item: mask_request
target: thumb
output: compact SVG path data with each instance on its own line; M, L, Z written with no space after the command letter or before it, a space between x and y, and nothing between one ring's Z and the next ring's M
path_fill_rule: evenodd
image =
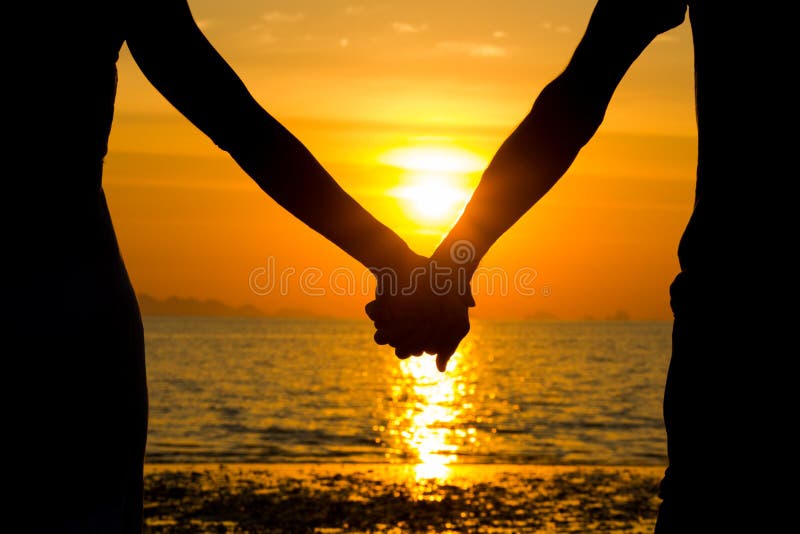
M438 351L436 359L436 364L438 371L443 373L446 371L447 365L450 359L454 353L457 347L453 347L444 350Z
M370 302L365 306L365 313L371 320L375 320L377 318L377 314L379 310L379 305L377 301L378 300L374 300Z

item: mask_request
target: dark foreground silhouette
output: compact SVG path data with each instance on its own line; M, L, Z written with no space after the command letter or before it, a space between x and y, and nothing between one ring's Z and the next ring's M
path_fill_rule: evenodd
M764 521L777 521L785 511L769 488L775 458L787 459L785 421L790 418L782 376L786 373L785 347L792 344L784 330L771 322L790 281L785 265L787 245L797 240L787 224L786 192L771 182L783 182L789 164L779 124L793 101L786 99L787 48L778 46L774 35L787 35L772 27L778 17L739 4L693 0L599 0L584 35L565 71L541 92L530 113L497 152L461 218L433 256L432 269L448 268L468 280L491 245L545 194L565 172L602 123L609 101L629 67L658 35L682 23L689 8L695 51L699 160L694 211L678 248L681 271L670 288L675 319L673 350L664 399L669 465L659 493L663 499L656 532L725 532L754 525L766 533ZM426 352L438 353L437 364L443 370L458 341L468 330L468 319L462 310L438 323L430 311L442 305L431 292L420 292L412 298L380 297L366 309L377 327L376 340L396 347L399 358ZM442 354L428 332L438 339L447 331L455 342ZM469 262L454 252L469 243Z
M137 532L141 530L143 458L147 423L147 400L142 326L136 300L118 248L100 180L114 108L118 52L124 41L146 77L174 106L224 150L278 203L368 267L403 270L419 260L398 236L374 219L338 186L301 143L256 103L240 80L206 40L194 22L185 0L101 1L9 5L8 23L30 30L21 37L14 57L4 65L7 109L6 132L12 143L5 153L9 171L4 177L5 196L4 257L10 269L4 294L6 309L13 313L3 342L13 349L15 395L12 399L8 455L13 462L32 469L6 481L14 496L9 506L30 530L45 532Z

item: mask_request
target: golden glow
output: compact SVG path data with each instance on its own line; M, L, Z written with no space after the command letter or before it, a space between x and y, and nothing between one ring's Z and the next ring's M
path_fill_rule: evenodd
M425 147L409 147L392 149L379 158L380 163L412 171L428 173L449 174L464 174L483 170L488 164L483 158L467 150L454 147L448 147L427 146Z
M418 455L418 462L415 467L416 479L446 479L449 474L448 465L457 459L457 446L451 442L452 424L458 418L460 411L456 406L456 396L458 392L456 386L457 361L461 357L457 352L450 363L448 373L442 374L437 371L430 357L409 359L401 362L402 373L414 378L413 390L415 394L425 401L424 409L415 411L410 418L410 424L404 435L408 444Z
M455 218L469 199L470 193L454 184L452 179L448 176L425 174L427 175L413 175L409 180L409 184L391 190L392 195L402 200L405 206L422 222L428 222L441 223L448 222Z
M418 146L391 149L378 158L381 163L408 171L403 178L405 183L389 191L390 195L399 199L408 215L423 228L430 229L430 225L437 226L437 230L444 231L457 217L469 199L471 194L468 175L483 170L487 163L483 158L467 150L454 147L432 146Z
M395 408L387 425L388 440L392 453L386 454L391 458L395 456L404 462L414 464L414 477L417 482L431 479L446 480L450 475L450 465L458 461L461 447L477 445L476 428L465 427L469 420L470 403L467 398L474 393L474 389L467 386L467 375L462 367L463 352L459 351L451 359L446 373L438 373L431 355L401 361L392 390L392 404Z

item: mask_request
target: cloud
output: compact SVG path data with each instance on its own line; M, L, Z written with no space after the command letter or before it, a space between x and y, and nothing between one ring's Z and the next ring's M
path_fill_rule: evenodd
M424 31L428 29L427 24L415 25L409 23L397 21L392 23L392 29L399 34L404 34L419 33Z
M492 37L498 39L502 39L507 37L507 33L505 31L499 30L492 33Z
M268 32L260 32L257 37L257 41L262 44L270 44L276 42L277 38L272 34Z
M447 42L441 42L437 44L437 49L445 52L466 55L473 57L494 58L502 58L510 56L510 51L505 47L492 44L468 42L461 42L449 41Z
M284 23L297 22L305 19L305 13L299 12L292 12L273 11L265 13L262 17L264 21L271 22Z
M551 21L546 21L539 25L543 29L547 31L554 31L557 33L570 33L572 29L568 26L564 25L554 25Z
M248 27L248 31L252 34L252 38L254 42L260 45L269 44L276 42L278 38L273 33L268 30L267 26L263 23L257 23Z
M348 5L343 9L344 14L348 16L356 16L362 14L365 10L364 6L360 5Z

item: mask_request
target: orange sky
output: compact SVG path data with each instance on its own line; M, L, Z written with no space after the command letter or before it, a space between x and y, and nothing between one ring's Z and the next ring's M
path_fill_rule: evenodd
M275 2L190 0L190 5L201 27L264 107L296 133L347 190L423 255L432 251L479 178L481 168L528 110L541 88L563 68L580 37L595 2L583 0L436 2L414 0L357 4L320 0ZM506 292L478 285L476 317L524 318L546 312L561 318L607 317L622 309L635 319L669 318L667 287L677 271L676 246L692 207L696 150L691 39L687 24L656 41L632 69L612 102L604 126L558 186L494 247L483 266L503 269L510 284ZM125 49L119 63L118 103L106 166L105 187L125 260L137 291L161 298L172 296L219 299L233 305L252 304L266 311L290 308L337 316L360 316L368 297L362 287L360 265L277 207L235 164L164 101L139 72ZM292 272L282 289L252 291L252 277L273 267L277 278ZM355 291L329 288L332 276L342 286L344 268L354 272ZM537 273L521 292L513 286L516 274ZM438 204L425 201L422 194L438 194L448 205L437 214Z

